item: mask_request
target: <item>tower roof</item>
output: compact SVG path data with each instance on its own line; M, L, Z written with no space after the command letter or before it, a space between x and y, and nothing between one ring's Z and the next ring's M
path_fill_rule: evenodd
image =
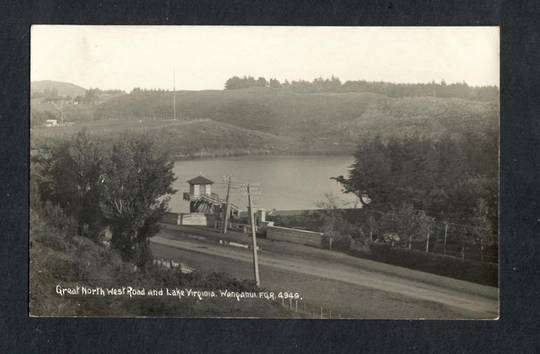
M214 182L200 175L192 179L187 181L190 185L202 185L213 184Z

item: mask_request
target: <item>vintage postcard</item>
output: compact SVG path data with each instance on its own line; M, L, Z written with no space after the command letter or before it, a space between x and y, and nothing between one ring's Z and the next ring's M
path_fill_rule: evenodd
M30 193L30 316L52 316L327 319L497 319L499 315L499 27L102 26L33 25L31 30Z

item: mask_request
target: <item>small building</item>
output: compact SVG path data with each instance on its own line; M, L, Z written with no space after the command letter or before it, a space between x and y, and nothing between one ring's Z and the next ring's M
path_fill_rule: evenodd
M57 127L58 125L58 120L56 119L47 119L45 122L45 127Z
M212 185L214 182L200 175L187 181L189 185L189 192L184 193L183 199L190 202L190 213L196 213L213 214L216 208L220 208L222 203L218 195L212 193Z
M192 197L198 197L202 195L206 195L211 196L212 194L211 188L214 183L214 182L206 178L201 175L198 176L186 182L190 185L190 193Z
M182 225L211 225L224 213L226 201L220 198L216 193L212 193L212 185L215 183L204 176L200 175L187 181L189 185L189 192L183 192L183 199L189 202L190 205L188 214L181 214L178 222ZM230 210L231 214L237 216L238 214L238 207L230 202Z

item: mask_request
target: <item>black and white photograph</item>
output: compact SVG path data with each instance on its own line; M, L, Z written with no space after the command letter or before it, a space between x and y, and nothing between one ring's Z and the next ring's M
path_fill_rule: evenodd
M174 318L498 320L499 316L499 241L500 127L499 26L408 27L33 25L30 32L29 312L32 317L170 317Z

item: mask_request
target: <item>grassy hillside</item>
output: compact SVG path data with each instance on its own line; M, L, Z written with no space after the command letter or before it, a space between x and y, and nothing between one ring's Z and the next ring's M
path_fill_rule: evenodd
M264 154L276 152L301 151L300 146L293 138L242 128L228 124L205 119L198 119L186 121L138 120L122 120L103 120L84 122L69 127L53 128L36 127L31 130L32 146L37 147L56 139L62 139L70 136L82 129L87 129L90 134L101 138L105 141L110 141L126 130L147 134L157 137L157 141L163 149L170 149L178 158L212 156L216 155Z
M453 98L418 97L394 98L372 93L298 93L285 89L251 88L245 89L218 91L180 92L176 94L176 109L178 118L207 118L245 128L294 137L301 141L343 145L343 149L358 142L364 136L378 134L390 136L416 133L433 136L459 133L465 130L483 130L490 127L498 127L498 103L475 101ZM97 108L95 116L100 119L121 118L142 119L168 117L172 115L172 92L140 92L111 99Z
M41 81L35 81L31 82L31 94L42 93L54 91L60 96L69 96L71 97L84 96L86 92L86 89L77 85L70 83L54 81L46 80Z
M136 90L129 94L118 94L89 107L82 105L66 108L69 120L79 122L73 128L78 130L83 126L88 126L98 134L108 135L125 129L138 130L150 129L160 134L162 141L178 155L246 153L300 153L349 153L365 138L379 134L386 137L416 134L437 138L443 135L458 135L466 131L484 131L488 129L498 129L499 108L497 103L450 98L422 97L394 98L366 92L332 93L298 93L289 89L250 88L236 90L180 91L176 93L176 123L171 123L173 116L173 93L165 91L146 91ZM50 108L43 108L46 103L32 102L32 112L39 110L43 112ZM55 135L71 133L71 129L60 129ZM38 129L34 129L35 136L48 135Z
M281 318L301 317L301 315L288 311L277 302L254 299L237 300L223 297L198 299L194 297L179 298L170 296L161 297L143 296L131 298L127 296L94 296L86 295L60 296L56 291L56 286L67 287L81 286L111 288L120 288L125 285L141 289L158 288L208 290L227 289L231 291L253 291L257 290L251 281L232 278L224 274L203 274L196 271L190 274L184 274L176 268L171 270L154 264L143 270L137 270L133 264L123 261L115 251L85 237L77 236L63 217L56 213L57 218L47 214L44 218L32 209L30 218L30 314L36 316L151 316L184 317L246 317Z
M66 100L58 101L50 101L43 97L33 97L31 100L31 124L34 126L42 125L46 119L56 119L60 121L61 117L61 110L63 111L64 119L65 121L76 122L84 122L93 120L95 110L98 105L92 104L80 104L76 105L71 101Z
M328 124L322 128L327 131L330 136L348 139L360 139L379 134L384 137L395 136L402 136L415 134L436 139L444 135L457 136L469 131L482 132L492 129L498 129L499 123L499 106L494 103L481 102L458 99L444 99L429 97L413 97L411 98L403 98L389 99L382 104L376 104L372 105L358 117L335 124Z
M96 89L87 90L79 86L73 84L53 81L37 81L31 83L31 125L34 127L43 125L47 119L56 119L60 122L62 119L66 122L84 122L93 120L98 106L110 99L125 94L121 91L117 90L104 91Z
M315 121L341 121L355 118L367 109L370 104L376 104L384 99L384 96L367 93L346 93L342 94L326 93L300 94L290 90L261 88L249 88L251 89L216 91L181 91L176 93L176 106L177 116L183 118L206 118L239 126L245 128L280 134L290 134L292 130L303 129L307 123ZM134 118L138 119L172 117L173 113L172 103L173 97L173 92L142 92L123 96L110 100L98 108L95 115L96 119L123 118Z

